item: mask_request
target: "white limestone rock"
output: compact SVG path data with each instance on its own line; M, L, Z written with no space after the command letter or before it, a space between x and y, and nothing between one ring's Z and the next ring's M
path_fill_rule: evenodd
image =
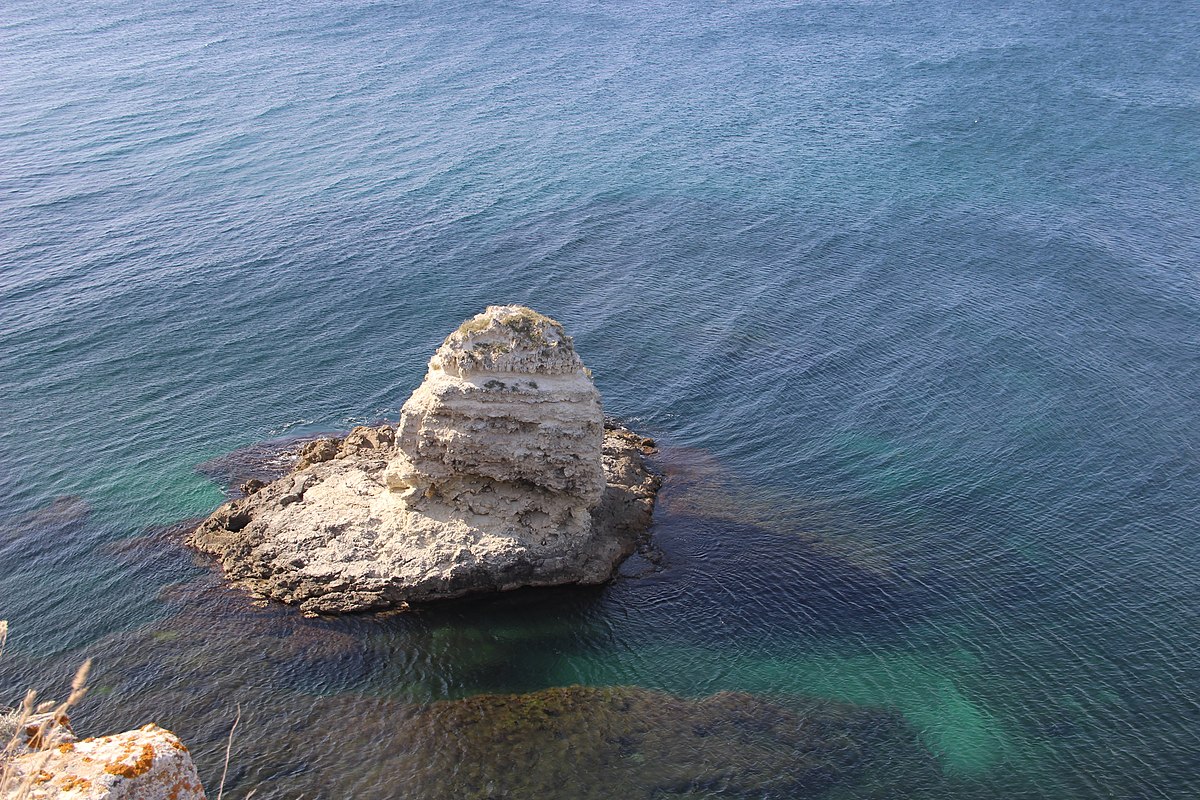
M598 502L605 484L600 458L604 424L599 395L560 323L520 306L494 306L464 323L446 339L431 360L425 380L402 407L396 457L389 466L385 480L417 509L431 496L454 505L467 492L497 484L515 484L522 492L532 488L557 495L586 509Z
M11 751L12 759L3 764L5 776L3 800L201 800L205 800L205 794L188 750L174 734L151 723L137 730L95 738L77 739L64 715L51 720L44 716L32 718L25 724Z
M219 556L230 578L242 586L313 612L344 612L538 585L604 582L648 527L658 481L644 466L645 441L623 428L605 426L598 392L559 322L521 306L492 306L455 330L432 357L425 380L404 405L393 445L390 429L355 429L344 443L315 443L306 449L298 470L218 509L189 539L194 546Z

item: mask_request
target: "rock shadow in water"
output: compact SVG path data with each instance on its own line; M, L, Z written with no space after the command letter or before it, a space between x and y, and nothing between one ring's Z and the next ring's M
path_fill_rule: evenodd
M955 590L944 575L912 574L906 565L889 559L882 550L830 540L811 528L813 516L802 518L760 492L742 491L737 481L708 453L682 448L667 448L659 465L665 474L652 530L653 562L641 562L642 571L613 585L606 602L630 606L662 618L664 629L676 634L706 640L760 636L763 630L775 636L852 633L869 635L875 642L903 636L906 628L952 606Z

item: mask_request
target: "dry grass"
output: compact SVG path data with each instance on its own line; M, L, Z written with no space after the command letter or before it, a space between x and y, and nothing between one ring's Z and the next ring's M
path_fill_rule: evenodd
M65 728L55 722L67 719L67 712L81 701L87 692L86 682L92 662L88 658L76 673L67 699L59 703L49 702L38 702L36 692L28 691L21 705L15 709L0 709L0 800L31 800L38 795L35 790L44 782L44 770L59 745L63 744ZM222 800L234 738L241 716L241 709L239 704L228 738L222 775L217 800ZM8 622L0 619L0 656L2 656L8 633ZM247 794L247 800L255 794L255 790Z
M216 800L223 800L224 792L232 750L234 736L241 718L241 707L239 702L236 708L236 715L230 730L228 738L225 752L223 768ZM253 789L246 796L246 800L250 800L257 791L257 789Z
M40 784L39 777L58 745L62 743L64 729L55 722L66 719L68 711L86 695L86 682L91 663L89 659L78 669L67 699L61 702L38 702L36 692L29 690L19 708L4 711L0 721L0 743L4 744L0 756L0 800L29 800ZM0 655L2 655L8 632L8 622L0 619ZM28 745L32 742L39 745L31 754ZM18 768L16 759L25 755Z

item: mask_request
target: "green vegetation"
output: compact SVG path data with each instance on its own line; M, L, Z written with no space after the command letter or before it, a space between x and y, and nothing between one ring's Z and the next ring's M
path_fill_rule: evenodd
M463 338L488 330L494 322L518 335L526 337L539 345L547 345L551 343L546 339L544 331L549 327L560 328L559 324L551 318L526 307L514 306L507 309L504 314L498 317L480 315L464 321L454 333Z

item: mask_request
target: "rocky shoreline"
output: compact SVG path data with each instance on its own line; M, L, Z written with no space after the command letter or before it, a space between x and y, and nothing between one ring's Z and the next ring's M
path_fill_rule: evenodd
M341 439L319 439L304 446L293 471L271 482L253 479L241 486L246 495L223 504L188 537L188 544L217 557L231 582L259 596L294 604L307 613L348 613L534 586L603 583L648 531L659 481L644 461L654 442L604 419L597 390L560 323L521 306L493 306L452 333L432 357L425 380L403 407L399 426L360 426Z

